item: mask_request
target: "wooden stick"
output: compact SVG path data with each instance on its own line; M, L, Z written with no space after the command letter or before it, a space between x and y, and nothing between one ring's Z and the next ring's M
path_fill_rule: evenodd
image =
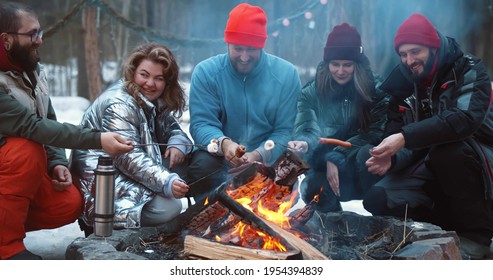
M205 145L195 144L176 144L158 143L147 143L145 144L131 144L135 147L150 146L158 145L159 146L185 146L202 147L206 147Z

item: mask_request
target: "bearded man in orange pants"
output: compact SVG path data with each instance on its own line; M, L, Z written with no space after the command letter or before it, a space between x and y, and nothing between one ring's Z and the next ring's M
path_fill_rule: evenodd
M74 187L63 148L104 149L108 154L113 155L132 150L131 144L116 133L102 133L72 125L58 123L47 92L47 83L45 73L39 63L38 48L42 43L43 32L35 14L30 8L18 3L1 1L0 6L0 259L42 259L26 249L23 243L26 231L57 228L75 221L81 213L82 198L78 190Z

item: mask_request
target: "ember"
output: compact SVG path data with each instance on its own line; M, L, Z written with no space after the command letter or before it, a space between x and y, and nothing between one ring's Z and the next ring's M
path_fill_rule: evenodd
M289 201L284 201L291 196L291 192L290 187L277 185L269 178L262 174L258 173L257 174L252 181L234 190L226 190L226 193L232 198L254 213L275 223L283 228L289 228L289 218L284 215L291 208L294 198Z
M264 230L260 229L258 225L253 225L245 223L242 218L228 210L220 202L216 202L194 218L187 227L193 235L214 240L218 242L256 249L271 250L278 252L287 252L286 246L282 244L281 238L268 233Z
M271 236L261 231L253 229L251 226L240 221L229 231L222 234L222 238L216 235L216 241L226 243L232 243L240 246L254 248L260 248L264 250L273 250L279 252L286 252L287 248L280 243L280 238Z

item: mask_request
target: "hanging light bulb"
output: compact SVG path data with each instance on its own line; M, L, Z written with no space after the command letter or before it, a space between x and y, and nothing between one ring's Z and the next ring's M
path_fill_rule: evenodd
M310 29L314 29L316 24L314 20L311 20L308 24L308 28Z

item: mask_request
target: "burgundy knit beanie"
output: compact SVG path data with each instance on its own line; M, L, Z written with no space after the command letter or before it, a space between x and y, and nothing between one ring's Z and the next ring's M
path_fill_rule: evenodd
M432 23L425 17L420 14L413 14L401 24L397 31L396 35L394 39L394 47L397 53L401 44L407 43L414 44L418 44L426 46L433 48L440 48L441 44L440 39L436 30Z
M361 43L361 39L360 35L356 29L352 26L346 23L341 23L343 24L335 26L331 32L328 36L325 48L324 49L324 54L323 59L328 62L332 60L350 60L359 62L363 61L363 48Z
M242 45L257 48L264 48L265 42L267 38L267 28L266 30L267 18L265 12L260 7L242 3L237 6L230 12L224 33L225 34L224 41L231 44Z

